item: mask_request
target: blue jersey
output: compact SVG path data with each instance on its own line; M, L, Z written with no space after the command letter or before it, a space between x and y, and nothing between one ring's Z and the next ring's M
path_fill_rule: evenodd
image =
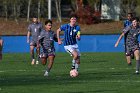
M77 34L80 30L80 26L76 25L72 27L71 28L70 24L63 24L65 25L61 25L60 30L63 31L64 31L64 45L72 45L77 44L76 37Z
M124 27L130 26L132 23L130 20L125 20L124 23Z

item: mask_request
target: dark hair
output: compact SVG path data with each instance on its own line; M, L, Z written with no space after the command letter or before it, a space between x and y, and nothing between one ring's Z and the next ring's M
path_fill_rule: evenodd
M69 18L71 19L72 18L76 18L77 19L78 18L76 14L72 14L72 16L71 14Z
M38 18L38 17L34 15L34 16L31 17L33 18Z
M49 19L45 21L45 25L49 23L52 24L52 21Z
M139 18L138 17L134 17L133 16L132 21L135 20L138 22L139 22Z
M132 17L133 17L133 14L131 13L126 14L129 15Z

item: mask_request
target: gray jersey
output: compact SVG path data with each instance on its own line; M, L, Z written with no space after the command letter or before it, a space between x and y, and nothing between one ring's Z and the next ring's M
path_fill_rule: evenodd
M56 33L55 35L54 31L47 31L43 30L42 32L41 30L41 33L39 37L38 38L38 39L40 42L42 46L42 48L49 49L53 49L54 47L54 41L56 41Z
M140 29L138 26L136 29L131 28L133 27L131 26L129 26L123 29L124 34L127 34L126 41L126 47L127 45L130 49L134 47L135 46L139 47L137 46L139 46L138 37L139 34L136 33L139 33Z
M41 23L33 23L28 26L28 31L31 32L32 37L32 41L37 41L38 40L38 36L39 36L41 31L43 27Z
M2 39L0 35L0 41Z

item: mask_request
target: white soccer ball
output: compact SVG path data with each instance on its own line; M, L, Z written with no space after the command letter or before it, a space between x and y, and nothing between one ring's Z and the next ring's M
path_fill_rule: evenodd
M70 76L73 77L77 77L78 75L78 71L75 69L74 69L70 71Z

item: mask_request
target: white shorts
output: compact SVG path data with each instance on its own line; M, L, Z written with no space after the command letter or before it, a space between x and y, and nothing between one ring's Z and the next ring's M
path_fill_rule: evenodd
M64 48L66 51L67 52L72 56L72 53L75 49L77 52L79 57L80 56L81 56L80 52L78 48L78 45L76 44L74 45L70 45L64 46Z

